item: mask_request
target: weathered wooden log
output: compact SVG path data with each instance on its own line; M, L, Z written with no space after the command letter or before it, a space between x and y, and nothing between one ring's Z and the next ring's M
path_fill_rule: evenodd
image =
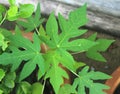
M96 29L94 30L101 31L112 34L113 35L120 36L120 18L115 16L110 15L100 11L97 11L97 8L93 10L88 8L88 12L87 12L88 14L89 22L86 26L89 28ZM71 11L78 7L79 5L74 6L59 2L57 1L64 1L62 0L40 0L41 6L41 11L43 14L47 14L47 15L51 13L54 10L56 17L59 12L67 18L68 15L70 11ZM39 0L17 0L17 3L33 3L35 6ZM4 3L3 0L1 0L0 3L2 3L6 4L7 0L4 0ZM82 2L81 4L84 3L83 1L88 1L86 0L81 0ZM76 0L75 0L76 2L80 0ZM102 1L100 0L96 2ZM110 0L110 1L114 1L112 0ZM118 1L116 0L115 0L116 2ZM88 5L90 8L89 4ZM107 1L109 1L107 0L105 0ZM95 4L94 6L96 6Z
M84 4L85 3L87 3L89 9L93 11L97 11L105 13L111 15L115 16L120 17L120 0L54 0L57 1L62 2L66 4L69 4L75 6L80 6Z

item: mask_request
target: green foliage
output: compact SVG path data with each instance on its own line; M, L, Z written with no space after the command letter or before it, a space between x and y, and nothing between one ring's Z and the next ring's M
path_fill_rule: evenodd
M69 84L64 84L66 85L63 85L60 89L58 94L77 94L76 90L73 88L74 87Z
M3 15L6 10L5 5L4 7L1 3L0 6L0 21L2 21L3 17Z
M103 84L99 83L94 83L93 80L100 80L112 78L110 76L101 72L96 72L92 71L88 72L89 68L88 66L84 68L83 68L81 72L79 72L79 74L77 78L75 80L73 84L73 87L77 89L78 90L78 94L86 94L85 91L86 86L88 89L89 87L89 94L106 94L106 93L102 91L105 89L109 89L109 87Z
M45 55L46 62L45 63L48 68L46 68L47 70L45 71L48 71L45 76L45 78L50 78L50 82L52 85L56 93L57 94L59 90L61 84L63 84L64 80L63 82L63 77L66 78L68 78L68 75L65 70L62 69L59 65L59 61L58 57L59 59L59 54L58 54L54 52L50 52ZM53 66L50 66L51 65Z
M18 12L19 17L23 18L27 18L31 16L34 10L34 6L30 4L22 4L24 5L20 5L19 10L19 14Z
M0 14L0 22L2 19L2 14Z
M17 6L15 0L8 0L10 4L10 6L8 10L6 10L6 8L2 5L0 3L0 22L1 20L0 25L4 22L5 18L6 19L10 21L13 21L18 19L19 18L26 18L30 17L33 13L34 9L34 6L31 4L20 4L19 7ZM6 12L4 16L4 19L3 16L3 12Z
M19 83L19 86L17 88L16 94L31 94L31 89L30 91L31 87L31 83L30 85L29 83L24 81L24 82Z
M42 94L43 90L43 87L41 83L37 82L33 83L32 85L29 83L25 81L24 81L20 83L19 84L17 88L16 94Z
M27 31L35 31L32 36L32 41L24 37L23 34L18 26L16 26L14 34L3 28L0 28L0 46L2 51L0 53L0 64L5 67L6 65L9 66L9 69L6 68L4 73L4 69L0 69L0 78L1 82L0 87L0 94L4 93L9 94L15 89L15 94L43 94L44 89L46 84L46 80L48 80L52 86L53 90L54 90L55 94L85 94L85 88L89 88L89 94L105 94L104 89L108 89L108 86L103 84L97 83L97 80L103 80L111 78L110 76L106 74L101 72L89 71L89 67L84 67L77 75L77 69L86 65L80 61L76 61L72 55L72 53L81 53L85 52L88 57L92 59L105 62L105 58L99 52L105 52L109 46L113 43L113 40L101 39L96 39L97 35L98 34L94 34L87 38L80 37L88 31L82 28L88 21L86 10L86 4L79 8L73 11L68 15L68 19L65 19L60 13L57 20L55 16L54 12L50 14L45 27L41 25L44 20L45 19L41 19L40 4L38 4L36 9L35 14L32 15L35 7L31 4L22 4L18 7L16 4L15 0L9 0L10 6L8 10L5 9L4 6L0 5L0 26L6 20L13 21L17 20L17 24ZM64 69L64 67L73 73L76 77L74 80L72 85L64 85L64 78L69 79L69 75ZM29 84L29 79L33 77L33 78L38 77L32 82L33 79L31 79ZM24 18L26 19L19 20L19 18ZM44 48L46 51L43 51ZM39 25L40 27L38 31Z
M10 21L13 21L18 19L19 18L27 18L31 16L34 10L34 6L30 4L22 4L24 5L20 5L19 9L17 5L11 5L8 11L7 19Z
M2 67L1 72L2 74L3 72L3 75L1 74L2 79L0 85L1 94L9 94L11 91L15 86L15 82L16 76L15 72L9 72L9 67L8 66L0 66L1 67Z
M8 46L8 42L10 41L5 41L5 39L4 35L0 32L0 46L4 52L5 50Z
M0 13L2 13L6 11L5 5L4 7L1 3L0 5Z
M0 28L0 31L3 36L4 36L7 41L9 40L8 37L12 35L10 31L6 29L2 28Z
M3 92L4 91L0 90L0 94L3 94Z
M106 59L99 53L101 52L105 52L108 48L114 41L114 40L100 39L95 40L97 39L96 38L97 34L92 34L94 35L91 35L88 39L92 41L96 41L98 43L98 44L92 47L86 52L86 56L92 59L103 62L106 62Z
M41 83L37 82L33 84L32 84L31 88L32 94L42 94L43 92L43 87Z
M29 32L34 30L35 29L40 26L40 25L44 20L45 19L41 19L40 7L40 3L38 3L37 8L35 14L36 15L31 16L23 21L17 21L18 24L26 29L25 31ZM25 9L24 7L23 9ZM26 10L27 10L27 9L26 8Z
M5 73L3 69L0 69L0 82L2 80L5 75Z
M16 1L17 0L8 0L10 4L11 5L15 5Z
M46 45L48 45L50 47L51 51L50 51L44 55L44 57L46 61L45 63L48 68L46 68L48 72L47 72L45 77L48 78L50 78L50 82L52 85L56 93L57 94L61 85L62 83L63 85L63 77L68 78L68 77L65 71L59 67L60 61L62 65L63 65L72 71L74 71L76 70L75 67L74 68L76 62L72 56L68 51L79 52L84 52L88 50L91 47L97 44L98 43L85 39L78 39L70 41L69 41L71 38L79 36L85 33L86 31L87 30L77 29L81 26L85 25L87 21L86 14L86 6L83 6L83 7L76 10L70 13L69 18L67 21L63 16L59 14L58 18L60 26L60 27L62 31L59 35L58 32L58 24L54 15L54 13L51 14L46 24L46 33L49 38L45 36L45 34L44 33L40 34L40 39L44 41ZM81 11L83 15L81 16L75 16L77 15L81 15L79 14L80 12L78 11ZM81 20L81 22L74 20L76 18ZM76 26L75 24L76 22ZM83 19L85 20L82 20ZM53 66L50 66L51 65Z
M7 19L11 21L16 20L18 18L17 15L18 11L18 7L15 5L14 5L10 7L8 11L8 15Z
M20 64L21 64L23 60L27 61L24 66L21 72L21 74L19 80L22 80L31 74L36 67L36 63L38 65L42 73L44 72L44 62L43 64L44 60L42 56L41 57L40 48L40 41L37 35L35 34L34 33L33 38L34 42L33 43L29 40L25 38L20 35L15 35L9 36L10 44L10 48L12 52L13 53L3 53L0 57L0 64L6 65L8 64L12 64L12 69L11 69L12 71L18 68ZM25 50L20 50L19 48L23 48Z
M4 85L9 88L14 88L15 84L14 81L16 77L16 76L15 72L11 72L7 74L6 75L3 80L4 81Z

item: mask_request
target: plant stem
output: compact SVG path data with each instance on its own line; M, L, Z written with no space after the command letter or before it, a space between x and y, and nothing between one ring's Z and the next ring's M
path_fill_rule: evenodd
M73 55L77 54L82 53L82 51L80 52L70 53Z
M6 12L4 17L0 23L0 27L2 25L5 20L7 16L7 12Z
M38 35L39 33L39 32L37 28L35 26L35 29L37 33Z
M71 70L70 70L72 73L78 77L80 77L78 74Z
M45 86L46 80L45 80L43 84L43 86L41 94L43 94Z
M36 25L33 23L34 26L37 33L38 34L39 34L39 30L38 30Z

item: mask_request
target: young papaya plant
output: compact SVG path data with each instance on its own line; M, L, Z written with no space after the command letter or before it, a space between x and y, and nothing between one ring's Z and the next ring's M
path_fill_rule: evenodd
M110 76L104 73L97 71L90 70L89 66L84 63L80 61L76 61L72 55L72 53L85 53L87 57L97 61L106 62L106 60L101 54L101 52L105 52L110 45L114 42L114 40L102 39L97 39L97 35L96 33L86 38L80 37L84 34L88 32L86 31L88 30L81 28L86 25L88 21L87 14L86 4L70 12L67 19L63 17L59 12L58 18L55 17L54 12L50 14L46 22L41 16L40 7L40 3L38 3L35 13L34 13L34 6L31 4L24 4L16 5L15 0L8 0L10 4L8 10L4 5L0 5L0 25L4 28L0 28L0 65L2 66L0 72L0 82L1 80L0 89L0 94L13 94L11 93L18 94L45 94L47 82L49 82L53 90L52 94L87 94L86 89L88 89L88 94L106 94L103 89L109 89L109 87L102 83L98 82L98 80L105 80L111 78ZM12 31L7 29L2 25L7 21L12 22L16 22L15 28L12 28ZM70 79L68 74L64 68L65 68L71 72L71 75L74 75L73 82L66 84L64 83L64 79ZM23 33L31 33L31 40L25 37ZM9 65L9 69L5 69L3 68ZM78 68L81 68L81 71L78 71ZM41 25L44 21L45 25ZM45 49L45 51L42 50Z

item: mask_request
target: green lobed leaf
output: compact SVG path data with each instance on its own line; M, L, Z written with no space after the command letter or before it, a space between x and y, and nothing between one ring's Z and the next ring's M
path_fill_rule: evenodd
M36 63L35 62L37 62L37 61L33 59L33 61L30 61L25 64L21 72L19 79L20 81L27 77L34 71L36 67ZM34 61L34 64L33 62Z
M98 43L98 44L92 47L86 52L86 56L94 60L105 62L106 62L106 59L99 53L101 52L105 52L108 48L114 41L115 40L102 39L98 39L96 40L96 35L98 34L94 34L89 37L87 38L92 41L96 41Z
M34 5L30 4L23 4L21 5L20 5L18 14L19 16L19 17L23 18L27 18L31 16L34 11Z
M60 27L60 28L62 31L59 35L58 30L58 24L53 13L50 15L48 21L47 20L46 31L47 34L50 38L50 40L43 38L43 35L42 38L47 45L52 48L56 48L57 47L58 49L64 47L64 44L66 47L66 45L71 38L79 36L85 33L86 31L87 30L83 30L77 29L81 26L85 25L87 21L86 14L85 16L86 12L86 6L82 6L82 7L70 13L70 16L68 20L66 20L63 16L59 14L58 19ZM77 19L82 20L80 21L76 20L74 21L72 20ZM83 16L78 16L81 15L82 12ZM83 20L84 17L84 22ZM76 23L77 25L74 24ZM87 48L87 45L86 46Z
M49 70L49 72L48 70L45 76L46 80L48 78L50 78L50 82L53 87L54 90L56 94L58 94L58 92L60 88L61 84L63 84L64 80L63 82L63 77L66 78L68 78L68 75L65 70L62 69L59 65L58 59L56 59L60 56L58 54L53 52L50 52L43 57L47 58L47 61L44 63L48 65L45 66L48 66ZM53 66L50 66L51 65Z
M76 39L78 40L74 40L70 42L63 44L63 47L61 44L61 48L64 48L71 51L78 52L82 52L86 51L90 48L97 44L97 43L90 41L86 39ZM73 50L73 48L74 48L74 49Z
M40 7L40 3L38 3L37 8L35 12L35 15L33 15L28 18L24 21L17 21L17 24L25 28L25 31L28 32L32 31L38 27L39 27L42 22L43 24L44 19L41 19L41 14Z
M71 38L78 37L76 36L81 36L83 34L87 32L87 30L78 29L79 27L72 25L75 23L70 22L70 21L65 19L62 15L59 14L58 16L58 20L60 25L60 28L62 31L59 36L60 37L59 40L59 44L62 44L62 42L66 42L67 41ZM78 22L79 22L79 21L78 20Z
M55 47L57 45L58 41L58 25L56 19L54 15L54 13L51 13L48 20L46 24L46 31L47 35L49 35L51 39L51 41L53 41L55 43Z
M46 32L47 34L50 38L50 40L46 39L45 37L41 35L42 38L41 39L51 48L58 48L58 49L62 48L67 50L66 48L71 51L71 50L76 51L82 51L80 52L84 51L89 50L87 49L95 45L96 43L92 41L91 40L91 44L89 40L84 41L86 40L85 39L81 39L81 42L78 38L78 41L77 39L73 42L74 41L68 42L71 38L79 36L85 33L87 31L85 30L79 30L78 28L87 22L85 21L84 20L82 24L81 22L83 21L80 22L78 21L77 20L78 24L76 25L73 24L76 22L76 21L74 23L73 20L74 16L76 20L76 16L77 14L77 16L81 14L80 13L79 11L83 12L87 11L84 9L86 9L84 5L83 7L79 9L72 12L71 12L70 16L71 15L70 19L66 20L63 16L59 14L58 19L60 26L60 27L62 31L59 35L58 32L58 27L57 22L55 18L53 12L50 16L47 23L46 28ZM84 19L80 17L82 16L78 17L77 18L77 19L81 20ZM84 46L80 48L79 46L82 44ZM78 14L75 13L79 12L78 13ZM85 17L84 17L85 19L87 18ZM75 47L75 49L72 48Z
M62 31L62 33L60 35L60 42L62 45L62 42L64 42L70 38L71 37L76 37L81 35L85 33L87 31L85 30L79 30L78 28L86 24L88 20L87 21L86 12L86 5L85 5L81 7L71 12L70 11L69 18L67 21L62 15L59 14L58 16L58 20L60 25L60 27Z
M32 71L26 72L25 71L24 66L22 71L21 74L20 79L18 80L23 80L25 78L30 74L31 74L33 69L37 64L43 74L44 72L44 59L43 59L41 54L40 51L41 50L40 47L40 41L37 35L35 33L33 36L33 40L34 41L33 43L29 40L25 38L24 38L20 35L15 35L9 36L10 42L10 46L9 48L11 49L12 53L4 53L1 55L0 56L0 61L1 59L0 64L6 65L11 64L12 64L12 68L11 71L13 71L17 69L22 62L23 60L27 61L25 65L25 68L30 70ZM24 49L26 50L19 50L21 49L18 49L22 47ZM29 66L29 68L26 68L26 66ZM27 74L22 73L24 72Z
M95 83L94 80L99 80L108 79L112 78L108 75L100 72L96 72L92 71L88 72L89 68L88 66L86 67L84 67L80 73L79 71L79 75L78 78L75 79L73 85L73 87L77 89L78 93L79 94L86 94L85 91L86 86L89 90L89 94L107 94L102 90L106 89L109 89L109 87L103 84L99 83Z
M102 90L109 89L109 87L103 84L97 83L95 84L91 87L90 88L90 94L97 94L95 93L100 94L105 94L107 93ZM94 86L96 89L94 91Z
M75 67L74 67L76 62L74 60L73 56L69 53L66 51L62 49L57 50L56 52L59 56L58 55L57 59L62 65L70 70L71 70L75 71Z
M87 15L87 11L86 13L87 8L87 4L84 4L82 7L78 8L75 10L71 12L70 12L69 16L70 22L71 22L73 26L78 27L83 26L88 22Z
M55 18L53 13L52 13L49 18L46 24L46 29L47 31L45 31L45 29L41 26L39 30L39 38L47 45L49 46L47 47L54 48L57 46L56 43L56 39L54 39L58 37L56 37L57 35L58 29L57 22ZM55 37L54 34L53 33L55 33ZM54 25L53 23L54 21ZM54 28L55 26L55 30ZM47 28L48 28L49 29L47 29ZM52 32L52 33L51 34L51 32ZM49 36L49 34L50 34L50 35Z
M107 62L107 60L98 52L93 49L94 50L90 49L89 49L86 54L86 56L94 60L103 62Z
M92 34L92 35L88 37L88 40L95 41L97 36L97 33L96 33Z
M10 6L9 10L7 12L8 16L7 14L7 18L9 21L13 21L17 19L18 17L17 12L18 14L18 7L15 5L11 6Z
M47 40L51 39L50 38L46 33L44 27L41 25L39 29L39 33L38 34L41 40L42 39L43 40L41 37L42 37Z
M27 18L31 16L34 11L34 5L30 4L23 4L19 6L19 9L18 7L15 3L15 0L10 0L10 3L11 5L8 10L7 13L8 14L7 17L8 20L11 21L17 20L19 18Z
M44 56L45 62L45 69L46 73L45 78L50 78L50 82L55 91L56 94L58 94L59 88L60 90L60 86L63 82L63 78L61 77L67 77L66 73L59 67L59 64L61 64L65 67L72 71L76 71L76 64L75 64L76 62L73 57L68 51L82 52L86 51L93 46L97 44L96 42L91 41L87 39L81 39L71 40L71 38L77 37L82 35L82 34L86 33L86 30L83 30L79 28L84 25L85 25L87 21L86 14L86 6L82 6L82 8L80 8L70 13L70 16L68 20L66 20L63 16L59 14L58 19L58 23L55 17L54 13L51 13L48 19L46 26L46 30L42 30L42 33L39 34L40 38L51 50L48 50L48 52L46 52ZM59 23L60 27L61 32L58 31L58 25ZM39 78L43 76L40 72L39 77ZM84 14L83 15L83 16L80 15ZM79 20L81 21L78 21Z
M96 45L96 49L99 51L102 51L103 52L107 50L110 45L115 41L113 40L103 39L99 39L95 42L98 42L100 44Z

